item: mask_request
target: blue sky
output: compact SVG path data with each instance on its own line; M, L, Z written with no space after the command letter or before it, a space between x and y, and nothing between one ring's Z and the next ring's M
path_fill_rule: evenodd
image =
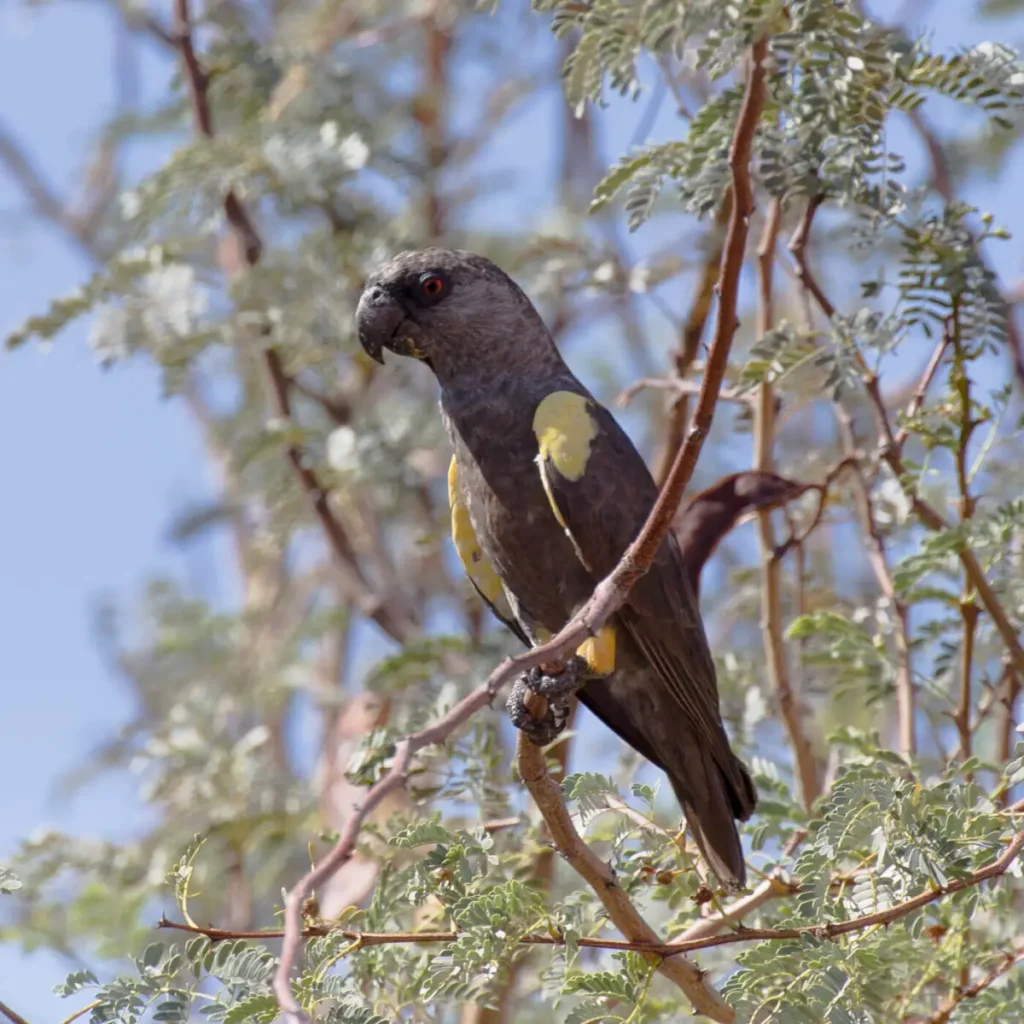
M186 554L170 547L165 535L172 510L207 491L201 446L181 405L161 400L157 373L141 362L102 373L89 352L82 324L72 327L45 356L34 346L0 360L0 464L5 500L0 505L0 628L4 675L0 721L0 859L24 836L44 825L79 834L113 836L131 834L141 813L131 778L106 778L66 803L54 802L53 784L128 717L127 693L102 662L92 638L90 611L105 594L129 604L147 578L164 571L208 583L216 551L205 545ZM49 179L62 189L75 180L93 130L111 109L111 19L91 4L66 4L30 11L9 0L0 4L0 122L20 138ZM30 223L19 190L0 172L0 334L46 306L48 298L74 288L89 271L87 263L55 232ZM49 990L67 968L53 957L0 947L0 997L36 1024L61 1017L75 1007L55 1004ZM922 16L935 30L940 47L986 39L986 26L965 21L961 4L939 4ZM981 183L968 196L980 205L989 206L1020 237L1024 210L1019 189ZM525 138L552 117L555 103L542 103L521 120L493 159L500 165L532 159ZM617 103L605 122L607 151L617 153L627 148L637 112ZM143 62L143 96L156 96L167 81L167 64L150 53ZM992 252L1004 280L1014 280L1024 270L1016 241ZM156 156L144 149L130 153L130 166L141 170ZM676 123L662 117L656 135L667 138Z

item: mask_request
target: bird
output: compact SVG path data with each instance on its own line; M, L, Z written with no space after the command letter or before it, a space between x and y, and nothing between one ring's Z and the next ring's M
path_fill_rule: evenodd
M360 345L371 358L383 364L385 350L424 363L439 383L441 415L454 450L448 476L453 541L468 578L496 616L526 645L539 645L558 632L591 595L597 583L613 569L646 520L659 492L645 461L614 417L571 372L542 318L524 291L490 259L468 251L433 247L398 254L369 275L359 300L355 320ZM732 750L721 716L715 670L691 578L674 535L662 543L648 572L637 581L621 609L556 672L543 665L518 681L508 704L513 722L536 743L547 742L566 724L569 692L638 753L666 773L701 855L722 886L735 891L746 886L744 852L735 821L750 818L758 799L750 772ZM549 706L544 720L534 720L525 708L526 688L545 697Z

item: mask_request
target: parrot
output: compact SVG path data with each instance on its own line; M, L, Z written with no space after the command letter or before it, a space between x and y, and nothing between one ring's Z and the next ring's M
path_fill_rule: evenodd
M424 363L439 384L441 413L453 450L448 477L453 544L470 581L497 618L528 646L540 645L557 633L590 597L597 583L612 571L645 522L659 491L643 458L618 422L569 369L537 309L522 289L491 260L469 251L433 247L400 253L374 271L366 281L355 312L359 344L370 357L383 364L385 350ZM734 891L746 885L744 852L735 821L750 818L758 799L750 772L732 750L720 713L716 674L691 578L674 535L668 533L647 573L636 582L623 606L556 671L545 665L529 671L515 684L508 706L513 723L535 743L546 744L566 725L571 694L640 755L665 772L702 857L722 885ZM547 698L545 717L535 719L526 709L527 690Z

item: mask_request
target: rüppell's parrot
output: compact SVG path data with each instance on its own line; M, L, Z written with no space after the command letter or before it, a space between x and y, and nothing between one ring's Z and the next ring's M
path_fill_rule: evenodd
M375 272L366 284L357 312L358 336L367 354L382 362L384 349L425 362L440 383L442 415L454 448L449 483L454 543L469 578L495 614L526 644L540 644L558 631L585 602L639 532L657 496L657 488L641 456L617 422L569 370L542 319L522 290L490 260L469 252L432 248L398 255ZM695 597L674 536L668 536L649 571L635 584L624 607L554 676L535 670L519 682L510 703L513 721L537 742L548 742L565 723L570 691L628 744L667 774L702 855L721 882L732 888L745 885L744 855L734 820L749 818L758 799L750 774L730 748L720 713L715 670ZM549 699L548 717L535 721L524 708L526 686Z

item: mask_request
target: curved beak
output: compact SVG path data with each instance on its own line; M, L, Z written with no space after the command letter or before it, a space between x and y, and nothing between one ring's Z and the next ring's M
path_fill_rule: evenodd
M364 290L359 302L356 315L357 330L360 344L369 356L380 364L384 363L383 352L384 348L391 348L396 334L406 318L406 313L402 305L391 296L386 289L379 285L371 285Z

